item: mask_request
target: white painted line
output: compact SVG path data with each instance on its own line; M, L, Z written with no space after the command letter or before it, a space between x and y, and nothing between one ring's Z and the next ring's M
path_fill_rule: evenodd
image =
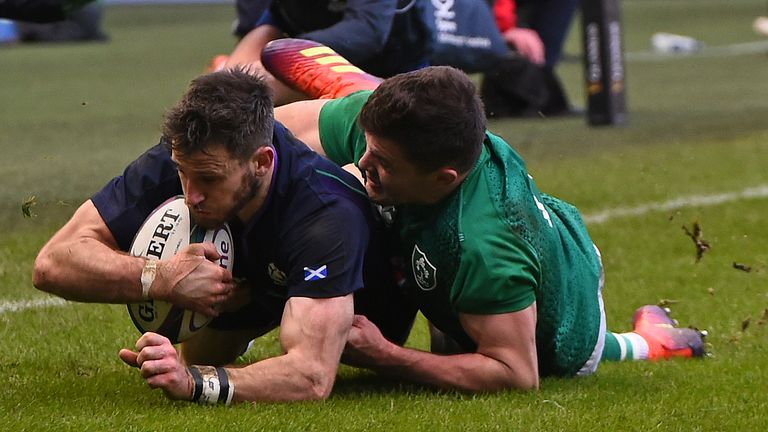
M629 52L625 53L625 59L629 62L647 62L676 60L689 58L722 57L750 54L768 53L768 41L751 42L709 47L705 47L699 51L687 54L662 54L651 51Z
M768 197L768 184L764 184L738 191L707 195L692 195L673 199L668 201L644 204L634 207L618 207L601 211L591 214L584 215L584 220L589 224L602 224L616 218L638 216L657 211L669 211L687 207L702 206L711 206L744 199L749 199L764 198Z
M30 309L38 309L48 307L52 307L63 306L70 303L63 299L56 297L52 297L50 298L45 298L33 300L26 300L11 302L0 302L0 315L10 312L15 312Z

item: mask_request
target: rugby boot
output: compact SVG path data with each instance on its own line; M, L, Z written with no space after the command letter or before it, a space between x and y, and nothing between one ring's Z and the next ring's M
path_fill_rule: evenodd
M677 321L669 317L669 310L655 305L646 305L636 311L633 318L634 331L647 341L649 348L648 360L669 359L673 357L703 357L706 353L704 339L706 332L691 328L677 328Z
M382 80L365 72L357 67L328 47L313 41L300 39L284 38L269 42L262 51L261 60L263 67L276 78L287 85L315 99L328 99L339 98L361 90L374 90Z

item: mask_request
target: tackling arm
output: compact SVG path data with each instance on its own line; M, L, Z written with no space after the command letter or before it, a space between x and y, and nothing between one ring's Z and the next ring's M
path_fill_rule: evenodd
M383 373L442 388L476 392L510 389L537 389L539 384L535 339L536 311L535 304L521 311L494 315L477 315L461 314L460 319L465 330L478 344L477 352L451 355L440 355L401 347L385 340L375 327L363 317L356 316L347 350L354 362Z
M295 135L299 139L320 155L327 156L320 141L319 126L319 117L323 106L330 100L326 99L321 100L312 100L295 102L275 108L275 119L281 123Z

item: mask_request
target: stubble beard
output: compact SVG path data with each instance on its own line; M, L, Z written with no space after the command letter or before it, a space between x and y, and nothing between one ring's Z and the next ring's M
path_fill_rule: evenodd
M252 172L248 171L242 177L240 185L234 194L233 199L234 204L227 213L223 220L210 222L212 223L202 222L197 224L207 229L213 229L221 227L225 223L237 217L238 213L259 193L264 181L256 177Z

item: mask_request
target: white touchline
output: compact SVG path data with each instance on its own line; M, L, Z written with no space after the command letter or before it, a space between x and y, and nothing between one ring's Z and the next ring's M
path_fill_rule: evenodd
M63 299L55 297L50 298L44 298L32 300L25 300L10 302L0 301L0 315L10 312L15 312L30 309L38 309L46 307L62 306L70 303Z
M754 41L749 42L718 46L706 47L697 52L685 54L666 54L649 51L627 52L625 58L627 62L661 62L671 60L676 60L690 58L700 58L704 57L713 58L753 54L760 54L765 53L768 48L768 41Z
M668 211L687 207L700 206L711 206L743 199L751 199L768 197L768 184L763 184L738 191L707 195L693 195L672 199L668 201L644 204L633 207L618 207L604 210L594 213L584 215L584 220L589 224L601 224L616 218L625 217L638 216L657 211Z

